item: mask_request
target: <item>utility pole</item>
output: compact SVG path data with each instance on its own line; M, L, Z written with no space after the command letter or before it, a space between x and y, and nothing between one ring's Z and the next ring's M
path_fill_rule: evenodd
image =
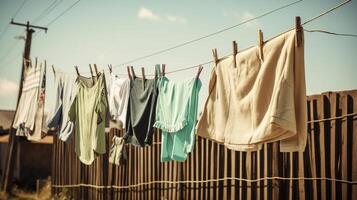
M5 171L2 182L2 186L1 191L6 192L4 191L8 191L11 187L11 181L9 185L9 181L12 178L16 152L17 150L18 139L15 135L14 129L12 127L14 122L14 118L13 120L9 131L8 152L7 150L6 160ZM21 96L23 84L24 76L28 66L26 62L28 62L30 58L30 54L32 38L32 34L36 31L33 29L40 29L45 30L46 33L48 29L47 27L43 27L31 25L30 24L28 20L26 24L16 22L12 19L10 23L12 25L22 26L26 27L26 35L25 46L22 61L21 74L18 94L16 107L15 112L16 113L17 111L19 100Z

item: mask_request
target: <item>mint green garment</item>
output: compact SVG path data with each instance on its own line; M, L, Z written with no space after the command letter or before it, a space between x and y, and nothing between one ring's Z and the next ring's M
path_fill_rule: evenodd
M188 153L189 153L193 150L195 142L195 128L197 117L198 96L201 86L201 80L194 78L183 81L170 81L165 77L160 77L158 84L158 88L159 92L156 110L156 121L154 126L162 130L161 157L161 162L172 160L181 161L185 161Z
M71 106L69 113L70 122L71 121L75 123L75 151L81 162L88 165L92 164L97 154L103 154L106 152L105 135L105 124L107 108L107 101L105 93L105 85L104 74L100 74L96 81L93 85L92 79L80 76L77 77L76 83L77 87L76 96Z

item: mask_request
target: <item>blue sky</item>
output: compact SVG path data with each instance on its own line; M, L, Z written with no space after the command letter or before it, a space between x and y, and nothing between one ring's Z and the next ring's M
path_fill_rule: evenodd
M38 30L32 42L31 56L44 60L65 72L75 74L74 65L78 65L81 72L89 72L88 63L96 63L102 70L109 64L115 65L137 57L151 53L207 34L238 23L293 1L271 0L268 5L265 1L163 1L126 1L110 0L98 1L90 0L86 1L82 0L72 9L49 27L47 34L42 31ZM165 63L168 71L190 66L212 60L211 49L217 47L219 56L230 54L232 50L232 41L237 40L239 50L258 44L257 30L262 28L265 38L270 38L294 26L295 16L301 16L303 22L338 4L343 1L322 0L310 1L305 0L290 7L260 19L204 40L143 60L131 64L136 68L138 74L140 67L145 67L147 73L152 72L155 63ZM317 33L305 33L305 61L307 88L307 94L317 94L322 92L353 89L357 89L357 67L354 60L357 54L357 38L340 37ZM24 44L23 40L15 39L16 36L24 35L24 28L12 25L5 29L11 18L22 3L22 0L0 0L0 33L6 30L0 40L0 109L15 109L17 90L20 75L21 59ZM353 1L343 7L305 26L306 29L320 29L342 33L357 34L357 3ZM50 13L36 22L36 25L46 25L76 0L27 0L14 20L20 22L33 21L54 1L59 2L58 6ZM54 102L53 75L49 68L46 96L46 110L50 109ZM207 65L201 75L203 85L200 96L201 108L207 94L207 87L211 66ZM169 78L178 80L188 77L195 76L196 69L170 74ZM127 68L114 68L114 73L125 74Z

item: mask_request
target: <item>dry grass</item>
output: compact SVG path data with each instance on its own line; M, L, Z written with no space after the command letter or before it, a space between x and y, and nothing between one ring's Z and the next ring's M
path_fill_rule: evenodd
M67 191L65 190L58 195L59 196L52 197L51 192L51 182L49 179L40 190L38 193L34 192L27 191L19 189L16 185L12 188L11 194L4 193L0 193L0 200L6 200L10 199L15 200L48 200L52 199L59 200L67 200L74 199L69 196Z

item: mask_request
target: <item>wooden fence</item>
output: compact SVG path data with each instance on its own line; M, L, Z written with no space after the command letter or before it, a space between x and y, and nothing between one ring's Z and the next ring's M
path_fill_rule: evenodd
M76 199L352 199L357 196L357 90L332 93L325 93L308 97L308 135L307 146L304 152L298 153L279 153L279 143L265 144L262 150L249 153L229 150L222 145L197 136L195 149L185 162L160 162L160 134L155 134L153 146L140 148L127 145L129 158L124 166L116 166L108 163L108 154L98 157L90 167L80 163L74 152L74 142L66 144L57 139L54 139L52 188L55 195L65 192ZM113 130L107 134L108 149L111 144L112 135L121 135L121 131Z

